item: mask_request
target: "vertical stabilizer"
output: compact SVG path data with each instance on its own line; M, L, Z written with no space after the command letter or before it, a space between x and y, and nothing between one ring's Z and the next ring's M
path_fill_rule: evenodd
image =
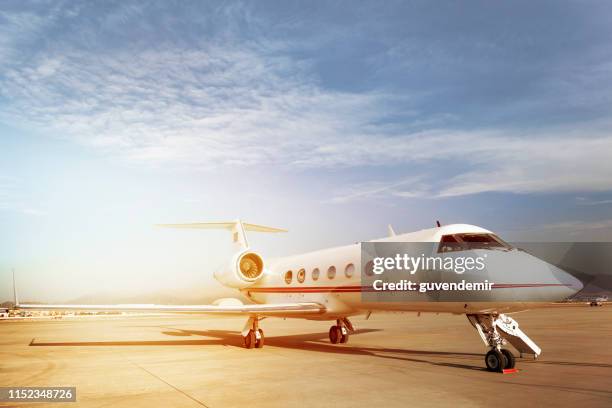
M236 219L231 228L232 238L232 242L242 248L248 248L249 245L244 225L240 219Z
M14 307L17 307L19 304L19 302L16 288L15 277L15 273L14 268L12 271L13 283Z

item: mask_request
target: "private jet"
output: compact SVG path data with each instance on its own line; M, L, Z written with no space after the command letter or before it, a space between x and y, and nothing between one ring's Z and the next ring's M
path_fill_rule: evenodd
M551 302L561 301L581 290L583 286L581 282L568 273L505 242L493 232L480 227L464 224L445 225L410 233L396 234L389 225L389 237L371 241L396 243L421 242L436 245L439 251L496 253L498 261L486 270L485 278L494 283L486 301L410 301L410 294L400 302L371 302L362 295L372 288L362 282L369 272L363 263L360 243L264 261L264 256L252 249L247 238L247 232L280 233L286 230L234 220L230 222L174 224L161 224L164 228L225 229L230 231L234 247L232 256L224 266L214 272L214 277L222 284L243 294L252 303L224 302L214 305L59 305L19 304L15 290L15 303L20 310L89 310L235 315L243 315L248 319L242 331L243 345L248 349L264 347L264 333L260 325L262 318L273 317L333 321L329 331L329 339L332 344L347 343L350 335L355 329L349 318L359 315L384 312L426 312L464 314L488 349L484 360L488 371L499 372L515 369L515 356L505 345L510 344L521 354L530 354L536 359L542 351L519 327L518 323L508 314L535 308L549 306Z

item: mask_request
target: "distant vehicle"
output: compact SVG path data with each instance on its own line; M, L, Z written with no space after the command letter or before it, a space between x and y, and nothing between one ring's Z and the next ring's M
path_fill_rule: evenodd
M590 300L589 305L592 307L603 306L603 303L608 301L608 296L600 296Z

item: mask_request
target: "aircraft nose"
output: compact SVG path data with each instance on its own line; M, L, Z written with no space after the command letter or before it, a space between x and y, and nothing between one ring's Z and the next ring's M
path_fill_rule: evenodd
M564 287L564 291L563 295L566 298L575 294L582 290L584 286L581 281L569 273L555 266L549 265L553 273Z

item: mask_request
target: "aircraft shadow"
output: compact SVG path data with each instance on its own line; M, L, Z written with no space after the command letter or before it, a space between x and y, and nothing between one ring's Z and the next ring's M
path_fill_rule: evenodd
M517 382L513 382L513 385L523 386L527 387L544 388L569 392L590 396L597 395L612 396L612 392L607 389L601 389L580 387L576 387L560 385L542 384L523 383Z
M350 344L344 345L340 344L334 345L329 343L327 332L313 333L266 337L265 342L266 346L326 353L342 354L407 361L447 367L479 371L486 371L484 367L480 365L483 354L475 353L415 350L401 348L367 347ZM30 346L88 347L111 346L197 346L218 345L242 348L242 337L240 332L224 330L188 330L169 327L154 326L164 329L161 333L167 336L178 337L183 339L166 340L104 341L59 342L36 342L35 338L30 341ZM612 368L612 364L580 362L531 360L527 359L523 362L531 364L561 365L604 368ZM477 359L478 365L438 361L439 358L445 358L471 360ZM381 331L380 329L357 329L351 335L356 335ZM200 338L184 339L193 336L206 337Z
M476 357L480 363L481 354L470 353L418 350L412 350L400 348L364 347L349 344L345 345L334 345L329 343L327 332L266 337L266 346L277 347L315 352L342 354L407 361L447 367L480 371L486 370L480 365L460 364L456 363L433 361L429 358L446 357L456 359L472 359ZM242 337L239 331L217 330L189 330L166 327L162 327L164 335L183 338L194 336L206 337L206 339L196 339L137 341L99 341L77 342L37 342L33 338L30 346L149 346L169 346L220 345L236 347L242 347ZM380 329L357 329L351 335L356 335L380 331Z
M397 348L371 347L364 347L351 344L343 345L339 344L335 345L329 343L327 332L314 333L280 336L266 337L266 345L276 347L314 352L355 355L370 357L425 363L433 365L481 371L486 369L480 366L442 362L437 362L418 357L438 357L461 358L482 357L482 354L403 349ZM199 331L175 329L179 333L187 332L193 335L208 336L217 336L227 338L233 338L233 344L241 345L242 339L240 333L236 332L215 330ZM382 331L380 329L357 329L351 335Z
M222 344L217 340L165 340L143 341L98 341L76 342L37 342L33 338L29 345L30 346L43 346L47 347L52 346L68 347L73 346L98 346L96 347L103 346L177 346L200 345L217 345Z

